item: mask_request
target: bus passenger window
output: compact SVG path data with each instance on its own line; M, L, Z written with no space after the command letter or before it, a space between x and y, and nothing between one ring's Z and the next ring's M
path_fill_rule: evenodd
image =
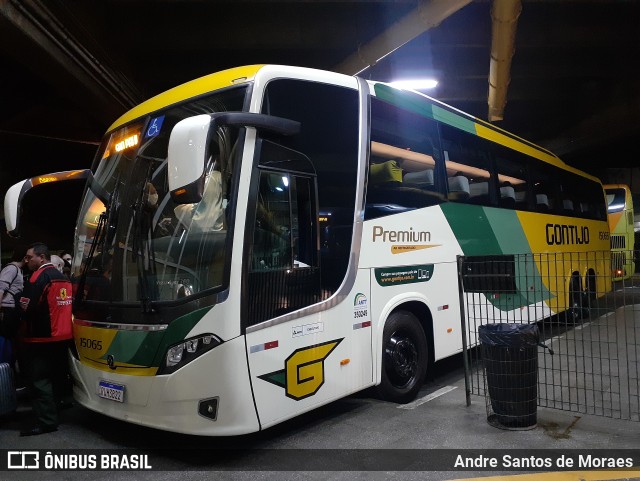
M529 186L527 168L527 159L516 152L507 149L501 148L496 157L496 167L499 190L499 206L505 208L523 210L529 210L529 203L528 188Z
M558 188L558 178L560 173L556 169L548 168L544 166L538 166L541 168L531 169L531 181L533 185L533 192L534 208L536 212L545 213L555 213L557 204L556 201L556 195Z
M603 210L603 206L601 201L602 197L602 189L600 183L584 178L575 180L577 186L575 192L578 204L578 211L577 215L584 218L602 220L606 219L606 214Z
M591 213L591 209L590 205L586 202L581 202L579 208L579 212L581 217L589 218L592 214Z
M365 219L371 219L406 211L436 205L444 200L442 181L438 174L442 166L438 151L435 147L438 138L436 124L433 120L414 111L406 110L372 97L371 104L371 143L369 169L366 194ZM422 103L425 99L411 97L411 101Z
M495 205L496 201L493 191L495 183L491 173L490 157L491 143L465 132L442 124L442 144L449 192L447 197L452 201L488 206Z
M399 209L408 210L425 207L436 204L444 198L435 191L434 168L433 157L420 154L431 159L432 168L415 171L406 171L400 167L399 162L404 166L411 165L403 159L378 162L373 158L369 168L369 173L367 195L367 219L380 216L380 207L386 208L393 206L393 211L398 212Z
M576 185L575 179L572 179L563 174L560 187L561 197L561 214L572 216L576 214L575 208L580 202L577 200L579 191L579 185Z

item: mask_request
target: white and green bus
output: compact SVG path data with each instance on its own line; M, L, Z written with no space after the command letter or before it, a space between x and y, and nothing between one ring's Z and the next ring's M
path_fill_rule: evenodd
M71 178L88 178L75 233L73 276L75 350L71 355L75 399L85 407L118 419L166 430L203 435L232 435L257 431L373 385L384 399L402 403L412 400L421 388L429 364L462 351L457 256L485 257L543 253L580 253L529 274L529 281L545 286L545 296L518 281L518 263L511 261L510 281L519 295L514 305L491 304L500 317L528 323L572 307L571 289L599 296L611 288L599 280L610 267L589 253L610 248L605 199L600 181L569 166L549 152L424 95L341 74L288 66L256 65L222 71L176 87L133 108L109 128L91 170L59 173L18 183L7 192L4 212L9 232L18 233L21 200L34 185Z

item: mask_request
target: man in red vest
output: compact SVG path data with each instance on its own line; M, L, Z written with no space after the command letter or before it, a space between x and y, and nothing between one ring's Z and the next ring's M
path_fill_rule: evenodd
M58 401L57 397L61 398L68 369L67 349L72 338L72 287L68 279L52 265L48 247L42 243L35 243L28 248L24 261L27 267L32 273L24 287L23 296L20 300L23 316L20 335L21 369L24 373L30 389L35 423L26 427L20 432L21 436L38 435L58 430Z

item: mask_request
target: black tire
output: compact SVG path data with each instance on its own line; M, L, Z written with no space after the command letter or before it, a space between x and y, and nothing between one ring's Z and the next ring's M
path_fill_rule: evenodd
M567 316L567 321L572 322L577 322L586 317L589 317L588 301L586 298L586 294L582 291L580 278L574 274L571 279L569 285L569 305L566 312Z
M586 299L586 303L585 305L588 310L588 314L590 314L592 308L597 307L597 285L596 276L594 272L590 270L587 275L587 283L585 295Z
M587 275L587 295L591 303L597 299L597 285L596 276L594 272L590 270Z
M420 324L414 315L406 311L397 311L390 315L385 324L383 334L381 383L377 388L378 396L387 401L404 404L413 400L423 385L428 365L428 350L426 336Z

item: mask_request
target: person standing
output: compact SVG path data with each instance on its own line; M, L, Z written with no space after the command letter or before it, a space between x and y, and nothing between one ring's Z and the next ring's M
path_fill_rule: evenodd
M31 395L35 423L26 427L20 432L21 436L37 435L56 431L58 426L58 402L62 398L68 371L67 349L72 338L72 284L52 265L48 247L42 243L34 243L28 249L24 259L27 267L32 273L25 285L20 303L24 313L19 335L20 345L20 366L24 369Z
M64 273L63 268L64 270L64 262L65 262L60 256L53 254L52 254L50 258L51 262L55 268L59 270L62 273Z
M11 262L6 265L0 272L0 290L1 294L0 315L0 335L4 340L0 339L0 362L7 362L14 367L13 342L17 334L20 318L19 307L15 300L22 293L24 282L22 270L24 265L23 258L24 251L15 250L13 254Z
M72 255L67 251L63 251L60 253L60 257L64 260L62 261L68 262L71 266L72 262Z

